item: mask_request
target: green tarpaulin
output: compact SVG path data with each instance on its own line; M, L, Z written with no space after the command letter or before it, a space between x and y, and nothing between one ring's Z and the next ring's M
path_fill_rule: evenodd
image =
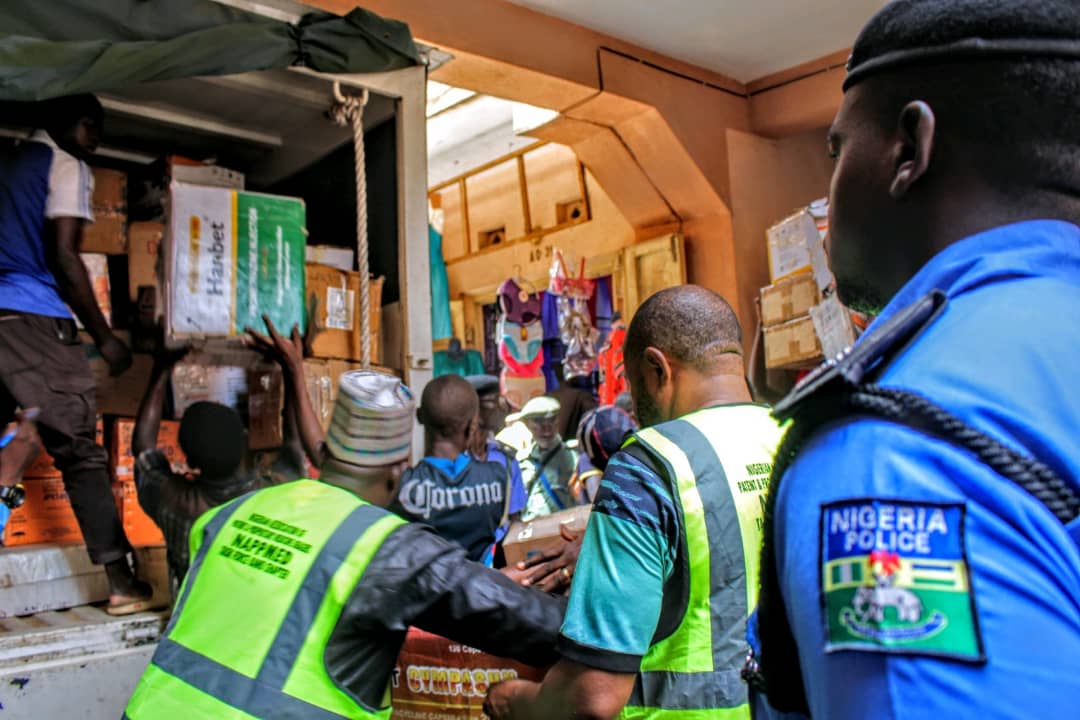
M295 26L206 0L3 0L0 4L0 100L33 101L80 92L108 91L139 83L188 77L232 74L298 65L329 73L361 73L390 71L422 62L407 25L358 8L343 17L322 13L309 13Z

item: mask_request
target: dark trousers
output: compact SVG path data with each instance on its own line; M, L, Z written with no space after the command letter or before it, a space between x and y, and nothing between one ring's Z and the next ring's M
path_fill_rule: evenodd
M90 558L94 563L103 564L123 558L130 550L111 490L106 450L96 442L96 403L93 376L72 320L0 310L0 423L6 424L13 418L16 407L39 407L38 428L43 444L63 477L65 487L84 538Z

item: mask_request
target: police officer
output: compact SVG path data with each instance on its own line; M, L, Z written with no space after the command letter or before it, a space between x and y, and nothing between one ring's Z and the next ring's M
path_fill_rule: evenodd
M414 403L408 390L390 375L355 370L342 376L337 408L327 438L321 481L298 480L249 493L203 514L192 529L192 563L167 630L129 702L125 717L132 719L239 720L243 718L389 718L389 682L408 626L414 625L488 651L541 665L550 660L563 605L551 596L518 587L498 573L466 561L466 550L441 538L424 525L410 524L381 508L392 500L409 454Z
M813 374L777 411L795 422L777 458L762 566L760 669L772 707L832 719L1076 717L1080 685L1080 511L1080 445L1075 441L1080 418L1073 371L1080 346L1080 325L1071 314L1080 304L1080 5L1073 0L895 0L863 28L849 62L843 102L828 137L836 165L832 181L829 254L841 301L879 317L852 352Z
M557 645L562 658L540 686L518 680L497 685L489 694L486 710L493 720L634 717L664 718L749 717L746 690L738 675L746 651L743 638L746 615L756 599L762 505L773 456L782 433L767 407L753 404L745 378L737 317L730 306L714 292L691 285L657 292L638 309L625 341L625 365L641 430L608 462L576 567L567 614Z

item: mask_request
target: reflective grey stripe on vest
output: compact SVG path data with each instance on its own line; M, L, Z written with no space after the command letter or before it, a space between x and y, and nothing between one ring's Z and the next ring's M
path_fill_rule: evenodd
M678 446L689 461L703 505L710 552L710 599L714 672L684 673L669 671L639 672L628 706L676 710L730 708L746 704L748 691L739 676L746 652L745 623L748 615L744 556L739 521L725 471L712 445L696 426L683 420L676 420L653 428ZM666 479L682 517L682 503L670 464L650 447L650 455L662 461L659 465L668 475ZM688 568L679 562L675 572L687 572Z
M358 538L387 513L379 507L363 504L352 511L332 534L316 558L298 590L260 669L257 677L253 679L185 647L165 636L152 659L153 664L189 685L242 711L257 717L276 720L306 719L329 720L343 717L282 692L290 671L311 628L333 577L341 567ZM213 540L240 506L241 502L233 501L207 523L203 544L189 571L189 578L194 578ZM169 629L182 610L188 596L186 591L181 597ZM185 590L195 584L189 580Z

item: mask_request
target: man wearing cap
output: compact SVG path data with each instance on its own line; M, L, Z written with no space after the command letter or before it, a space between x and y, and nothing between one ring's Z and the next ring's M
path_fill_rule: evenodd
M1080 346L1080 326L1070 314L1080 305L1080 5L1074 0L895 0L870 21L857 38L848 68L843 101L828 138L836 163L831 188L829 254L841 301L878 317L850 353L812 374L776 411L795 420L777 460L766 524L759 617L760 669L747 675L762 684L773 707L831 719L1076 717L1080 685L1080 446L1075 438L1080 421L1074 370Z
M574 718L748 718L747 691L739 676L745 657L745 621L756 595L762 503L780 430L767 407L753 404L746 381L737 314L721 297L702 287L682 286L655 293L636 311L625 340L625 367L642 429L608 461L576 564L567 613L557 644L561 658L540 685L521 681L502 682L490 691L485 709L493 720L560 720Z
M548 396L538 396L529 400L520 412L508 417L508 424L523 421L532 435L532 441L526 450L517 456L521 466L528 500L521 519L527 520L561 511L578 504L571 486L575 475L577 460L576 453L565 444L557 429L560 406L558 401Z
M191 530L192 561L170 623L128 705L125 718L187 718L193 720L239 720L243 718L389 718L389 686L407 627L413 625L495 654L534 663L549 662L563 607L556 598L517 586L502 575L466 560L464 549L437 536L428 526L409 523L383 509L395 497L410 451L414 404L411 392L394 377L376 372L352 371L342 375L337 407L328 433L320 481L300 480L249 493L204 514Z

